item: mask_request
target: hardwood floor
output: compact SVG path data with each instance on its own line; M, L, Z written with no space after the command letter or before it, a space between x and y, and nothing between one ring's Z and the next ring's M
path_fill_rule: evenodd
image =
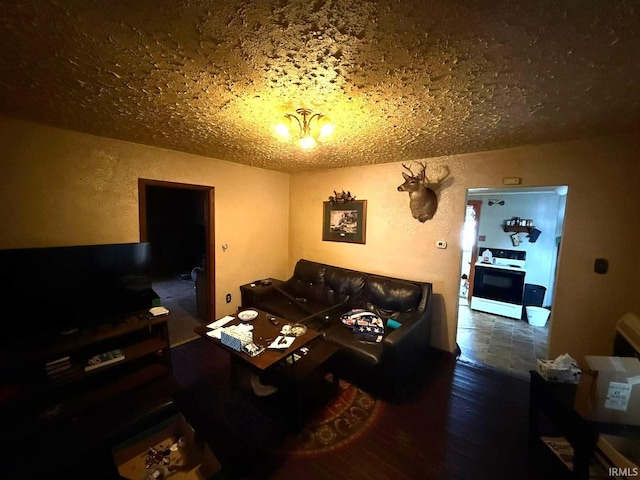
M412 395L404 401L389 402L380 421L367 436L349 449L328 456L306 459L298 459L269 455L248 444L226 429L220 417L218 394L229 372L229 358L224 352L200 339L172 348L175 375L179 391L175 402L194 427L208 442L222 464L224 479L407 479L522 479L559 478L562 473L552 459L532 452L527 441L528 379L495 370L457 362L448 354L436 352L423 368L424 377Z

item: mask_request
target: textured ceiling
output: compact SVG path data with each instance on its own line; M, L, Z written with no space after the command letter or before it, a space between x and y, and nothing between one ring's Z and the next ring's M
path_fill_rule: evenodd
M566 0L430 0L238 0L180 1L4 0L0 5L0 114L65 128L287 172L398 161L627 132L637 132L640 125L640 1ZM337 126L332 141L308 152L275 139L273 128L281 116L302 106L327 114Z

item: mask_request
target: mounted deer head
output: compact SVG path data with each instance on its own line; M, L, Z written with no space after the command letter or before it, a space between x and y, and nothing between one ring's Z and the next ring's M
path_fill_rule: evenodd
M446 173L434 182L430 182L426 176L426 163L420 162L421 170L418 174L414 174L409 166L401 164L410 173L401 172L405 182L396 188L401 192L408 192L410 199L410 207L413 217L421 222L431 219L436 212L438 200L436 192L441 183L449 174L449 168L445 167Z

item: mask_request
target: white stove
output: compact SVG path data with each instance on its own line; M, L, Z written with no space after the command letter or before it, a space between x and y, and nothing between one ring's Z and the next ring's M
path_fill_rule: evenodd
M471 309L518 319L522 318L523 298L526 269L526 252L522 251L497 249L482 249L479 253L479 260L475 265L475 272L471 305Z
M498 258L494 257L491 263L487 262L481 261L476 262L476 265L510 270L521 271L525 271L525 260Z

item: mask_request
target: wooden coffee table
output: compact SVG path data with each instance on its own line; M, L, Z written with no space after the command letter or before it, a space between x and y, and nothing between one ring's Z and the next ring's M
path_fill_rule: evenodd
M297 337L291 346L286 349L266 349L256 357L251 357L246 353L237 351L221 343L221 341L206 334L212 330L203 325L194 328L194 332L207 339L215 345L228 351L234 360L238 360L253 371L261 373L292 355L301 348L307 345L320 336L319 332L308 328L304 335ZM257 318L249 322L242 322L237 317L224 327L244 323L248 323L254 326L253 335L254 343L266 347L279 336L282 326L291 322L254 308L242 310L254 310L258 312ZM278 323L277 327L268 318L275 318Z
M303 412L303 393L304 385L312 376L323 372L328 362L339 349L334 345L324 341L319 332L308 328L305 334L296 338L292 345L286 349L266 349L256 357L252 357L245 353L237 351L225 345L220 340L206 334L212 329L202 325L195 328L194 332L206 339L214 346L224 349L230 354L232 362L232 378L235 378L236 367L240 365L259 375L266 374L280 387L291 387L294 394L297 413L296 426L301 427ZM254 326L253 333L254 343L267 347L273 340L279 336L282 327L290 322L283 318L277 317L255 308L242 309L258 311L258 315L252 322L243 322L236 318L224 326L236 325L242 323L249 323ZM333 373L333 387L337 388L339 378ZM279 325L274 325L268 318L275 318ZM305 353L300 351L304 346L309 350Z

